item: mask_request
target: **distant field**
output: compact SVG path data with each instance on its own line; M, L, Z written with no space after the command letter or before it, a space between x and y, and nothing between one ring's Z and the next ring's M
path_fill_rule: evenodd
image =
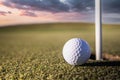
M70 39L76 37L81 38L87 41L90 45L92 53L95 53L95 29L94 24L76 23L53 23L49 24L25 25L15 26L0 28L0 79L4 80L4 79L8 80L12 79L13 80L18 80L16 79L23 80L37 80L41 79L56 80L54 79L61 80L68 80L70 79L75 80L79 79L80 80L104 80L102 79L109 80L119 80L120 78L120 69L119 60L114 66L112 65L107 65L107 64L101 65L92 65L94 64L98 64L98 62L89 60L88 64L91 64L92 66L88 65L78 66L76 67L68 65L64 60L62 56L62 49L65 42ZM120 55L120 25L103 25L103 53L107 53L115 55ZM109 63L109 61L107 61L107 63ZM105 64L106 62L103 61Z

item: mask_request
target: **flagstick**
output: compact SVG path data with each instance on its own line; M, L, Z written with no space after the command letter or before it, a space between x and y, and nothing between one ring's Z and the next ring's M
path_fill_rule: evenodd
M102 20L101 7L101 0L95 0L95 31L96 45L96 60L102 60Z

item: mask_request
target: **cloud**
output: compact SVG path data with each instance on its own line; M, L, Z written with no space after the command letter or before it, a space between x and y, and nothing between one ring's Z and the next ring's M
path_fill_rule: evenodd
M118 24L120 23L120 14L116 13L104 13L103 16L103 22L105 23Z
M81 11L85 11L89 9L86 8L90 7L88 8L90 9L94 9L94 0L60 0L60 1L68 6L69 6L70 11L79 11L77 12Z
M9 7L20 9L29 10L45 11L54 12L71 12L69 11L78 12L87 11L94 10L95 2L95 0L6 0L2 3L5 5ZM115 12L120 13L120 0L102 0L103 7L103 11L106 12L112 12L110 13Z
M22 11L20 15L23 16L27 16L36 17L38 16L34 13L30 11Z
M56 19L60 20L58 19L63 20L61 19L70 20L72 21L73 19L76 20L80 20L82 17L82 20L87 21L94 21L95 0L2 0L2 4L5 6L10 7L13 9L15 8L16 9L20 9L18 10L22 13L19 15L24 16L29 16L34 17L39 16L41 12L49 13L51 13L49 14L54 13L54 14L52 14L54 18L55 16L59 17ZM116 21L120 21L120 19L116 17L119 16L120 12L120 0L102 0L103 11L103 15L104 21L108 21L108 20L112 22L114 19L114 23ZM65 14L61 14L64 15L63 17L55 14L60 14L58 13L67 13ZM85 14L85 16L80 16L80 14ZM6 14L2 12L1 14L0 12L0 14L5 15L6 15ZM64 17L70 17L66 19ZM117 15L113 15L114 14L119 14ZM73 14L75 15L71 15L71 13ZM108 17L105 17L106 15ZM38 12L39 12L39 13L35 13ZM78 18L81 17L80 19ZM109 15L110 13L111 15ZM105 16L104 15L105 13Z
M12 12L8 11L9 12L4 11L0 11L0 15L5 16L8 14L12 14Z
M103 7L103 11L109 13L120 13L120 0L104 0L102 1Z
M67 5L66 5L62 3L58 0L11 0L7 1L7 0L3 2L3 4L9 7L21 9L28 10L28 9L31 10L46 11L59 12L63 11L67 11L68 9Z
M87 11L89 7L89 11L90 9L94 9L94 0L9 0L9 1L7 0L3 2L4 5L10 7L20 9L29 10L27 9L32 10L42 11L57 12L68 12L72 11L75 12L73 11L78 12L85 11L85 10Z

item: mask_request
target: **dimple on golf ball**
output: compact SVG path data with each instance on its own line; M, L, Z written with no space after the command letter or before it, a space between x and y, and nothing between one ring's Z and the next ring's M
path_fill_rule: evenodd
M89 44L84 40L83 40L79 38L75 38L68 40L65 44L63 48L63 56L66 62L72 65L81 65L88 61L88 60L90 57L91 53Z

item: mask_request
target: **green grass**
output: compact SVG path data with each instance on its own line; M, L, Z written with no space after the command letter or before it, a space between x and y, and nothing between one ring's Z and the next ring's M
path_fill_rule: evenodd
M53 24L48 24L28 25L24 25L2 28L0 28L0 79L5 80L34 80L47 80L45 79L52 80L81 80L104 80L102 79L109 80L119 80L120 78L120 68L119 61L114 65L108 65L107 63L113 64L116 62L105 61L99 62L92 60L94 61L89 60L87 64L80 66L72 66L66 63L63 58L62 55L62 48L65 42L70 39L76 37L82 38L82 39L86 40L90 44L92 53L95 53L95 42L94 38L95 34L95 29L93 24L77 23L66 23L58 24L60 23L55 23ZM103 53L107 53L115 55L120 55L120 48L119 50L120 44L120 31L120 25L103 25ZM98 65L101 64L103 65Z

